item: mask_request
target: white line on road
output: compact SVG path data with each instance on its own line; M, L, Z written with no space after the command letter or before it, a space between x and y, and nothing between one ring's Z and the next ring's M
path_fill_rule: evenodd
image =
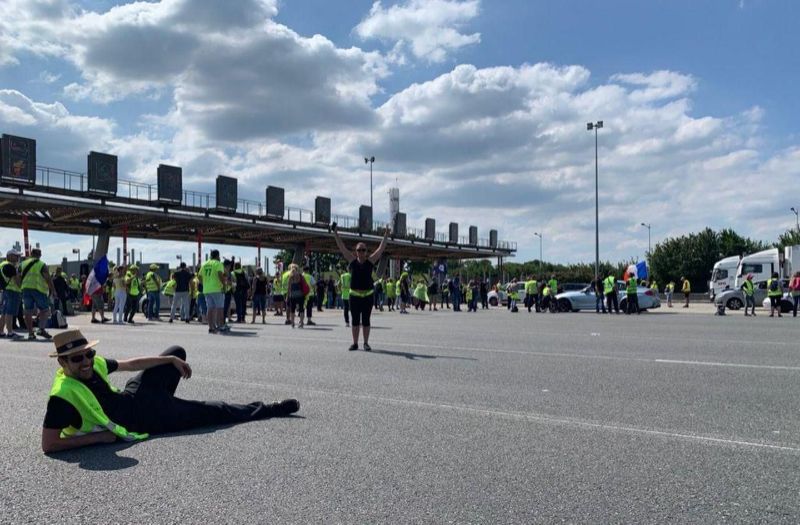
M516 412L444 403L439 403L393 398L377 395L348 393L338 391L308 388L292 385L244 381L214 378L202 376L194 376L202 380L262 388L277 388L293 391L302 391L324 395L345 397L379 402L464 412L488 416L522 419L534 422L565 425L602 430L686 440L712 444L756 448L795 453L800 453L800 448L796 447L742 440L718 438L717 437L648 429L615 424L601 423L585 420L522 412Z
M708 362L684 360L654 359L654 362L668 364L683 364L704 366L730 367L764 369L785 370L792 371L800 371L800 367L794 366L768 365L747 364L735 363Z

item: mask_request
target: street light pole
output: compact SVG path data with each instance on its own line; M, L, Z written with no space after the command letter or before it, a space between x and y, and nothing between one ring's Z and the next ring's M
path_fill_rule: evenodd
M364 157L365 164L369 162L370 168L370 209L373 210L374 215L373 202L373 164L375 160L374 155L368 158Z
M594 123L591 122L587 123L587 131L595 130L595 200L596 240L595 279L599 279L599 183L598 148L598 132L597 130L603 127L603 121L598 121Z
M534 231L534 235L538 237L540 241L540 276L541 276L543 269L543 265L542 244L542 234Z
M642 222L641 225L642 226L646 227L648 230L648 250L647 255L651 257L651 224L649 224Z
M77 248L73 248L72 251L73 254L77 254L78 256L78 260L80 263L81 258L80 253L80 249Z
M796 216L796 226L799 233L800 231L800 213L796 208L792 207L791 206L791 210Z

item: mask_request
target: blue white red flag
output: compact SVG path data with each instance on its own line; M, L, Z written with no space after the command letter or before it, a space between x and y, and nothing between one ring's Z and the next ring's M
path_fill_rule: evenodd
M92 295L104 286L108 277L109 271L108 260L105 255L95 263L94 267L87 278L85 292L88 295Z

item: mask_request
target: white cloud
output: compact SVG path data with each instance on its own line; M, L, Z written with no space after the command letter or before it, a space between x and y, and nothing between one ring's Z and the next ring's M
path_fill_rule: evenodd
M479 14L479 0L410 0L403 4L384 8L379 0L374 3L367 17L356 26L355 31L362 39L377 39L396 42L393 53L396 57L400 53L407 46L415 57L432 62L443 62L448 54L465 46L480 43L480 33L464 34L460 29Z

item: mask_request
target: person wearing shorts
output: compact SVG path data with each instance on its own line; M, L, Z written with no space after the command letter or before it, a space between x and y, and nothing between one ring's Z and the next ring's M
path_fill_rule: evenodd
M18 313L21 302L21 278L17 268L21 256L20 252L12 249L7 252L6 260L0 263L0 279L2 279L4 284L4 290L2 296L2 303L0 303L0 336L9 338L13 340L19 340L24 338L13 331L14 320Z
M22 263L20 267L22 298L25 321L28 331L28 340L35 340L37 335L46 339L53 338L45 329L50 316L50 307L49 296L54 294L54 288L46 265L41 259L41 250L36 248L31 251L31 257ZM36 310L38 314L38 330L34 332L33 314Z
M295 315L299 316L299 326L301 329L304 325L305 305L308 293L304 292L303 285L309 287L304 277L297 264L292 263L289 267L286 283L287 296L288 300L287 307L287 322L295 329Z
M358 349L359 332L363 329L364 351L372 351L369 344L370 324L370 317L374 301L372 295L374 291L372 276L375 266L380 259L386 247L390 228L387 227L381 242L377 249L368 257L366 245L361 241L356 245L355 254L347 249L338 233L336 223L332 223L332 229L336 243L343 257L348 261L351 278L350 303L353 343L349 348L350 352Z
M251 288L251 295L253 312L251 324L254 324L258 313L260 313L262 320L262 324L266 324L267 297L268 279L261 268L256 269L256 275Z
M225 285L227 282L227 274L223 264L220 260L220 255L218 250L211 250L209 259L203 263L200 269L199 276L200 282L203 286L203 292L208 312L208 330L210 334L215 334L219 332L226 332L230 330L224 322L223 313L225 302Z

